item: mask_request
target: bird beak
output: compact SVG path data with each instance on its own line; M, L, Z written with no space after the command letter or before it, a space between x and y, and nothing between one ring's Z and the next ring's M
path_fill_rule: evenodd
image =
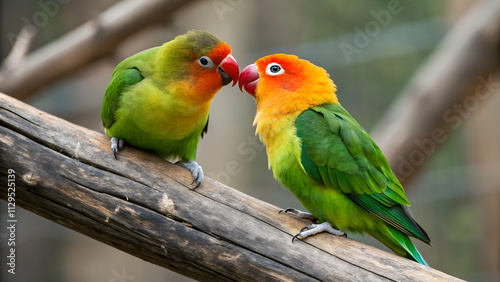
M222 83L224 87L225 85L229 84L232 80L233 82L233 86L237 83L239 76L239 68L237 62L232 55L228 55L220 64L218 68L218 72L222 79Z
M241 73L239 80L239 87L241 91L243 91L243 87L250 95L255 96L255 92L258 82L260 78L258 71L258 68L256 64L251 64L246 67Z

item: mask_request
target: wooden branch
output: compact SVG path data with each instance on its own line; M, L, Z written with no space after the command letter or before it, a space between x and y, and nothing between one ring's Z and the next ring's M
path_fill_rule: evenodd
M299 281L329 280L340 281L350 280L363 281L414 281L459 280L438 271L349 239L323 234L292 244L291 237L302 227L311 223L278 213L279 209L208 178L196 190L192 191L190 172L143 151L128 146L119 152L119 160L114 159L109 147L109 139L103 135L70 123L34 108L6 95L0 93L0 183L7 183L8 169L15 170L15 203L46 218L143 259L196 279L224 281L232 280ZM7 189L1 189L0 198L7 200Z
M386 156L394 171L403 183L407 182L414 176L426 159L434 153L437 147L447 139L450 131L456 129L465 118L471 114L464 102L467 98L483 103L485 95L494 95L488 88L493 86L486 82L492 77L491 73L499 67L500 33L500 1L479 1L476 5L464 15L443 40L433 55L409 84L403 94L392 106L373 131L372 135Z
M129 0L119 2L98 16L58 39L34 51L21 62L12 67L2 66L0 73L0 91L8 93L17 98L22 99L34 92L100 58L110 54L129 36L151 25L169 20L178 9L195 1L193 0L153 0L141 1Z

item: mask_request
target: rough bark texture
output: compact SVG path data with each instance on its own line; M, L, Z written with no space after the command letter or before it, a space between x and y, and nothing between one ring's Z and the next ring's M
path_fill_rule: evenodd
M314 280L399 281L420 281L459 280L438 271L349 239L323 234L292 243L291 238L300 228L310 223L278 213L279 208L256 199L208 178L194 191L190 189L191 177L187 171L148 153L126 146L118 155L118 160L114 159L109 147L109 139L104 135L78 126L43 112L6 95L0 93L0 183L7 183L8 169L15 170L16 204L60 224L148 261L199 280L308 281ZM4 201L7 197L7 189L1 189L0 196Z

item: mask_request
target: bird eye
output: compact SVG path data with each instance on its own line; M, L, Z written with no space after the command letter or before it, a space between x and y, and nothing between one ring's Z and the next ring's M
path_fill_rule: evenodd
M268 65L266 71L267 74L273 76L279 75L284 73L284 69L278 64L276 63L272 63Z
M211 68L213 66L213 62L212 61L209 57L205 56L203 56L198 59L198 63L204 68Z

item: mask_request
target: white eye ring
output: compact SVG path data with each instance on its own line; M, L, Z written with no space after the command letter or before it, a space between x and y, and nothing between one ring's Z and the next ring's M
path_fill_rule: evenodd
M206 56L203 56L198 59L198 63L204 68L208 68L206 69L213 67L214 64L210 58Z
M275 76L283 74L285 72L284 70L279 64L275 63L269 63L266 69L266 74L273 76Z

